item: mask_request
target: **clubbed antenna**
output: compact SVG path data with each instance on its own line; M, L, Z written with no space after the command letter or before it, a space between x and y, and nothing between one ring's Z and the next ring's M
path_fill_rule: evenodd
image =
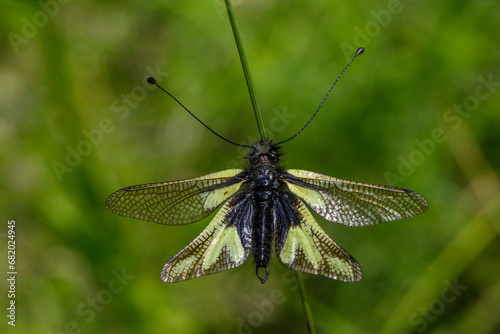
M251 148L251 146L237 143L227 139L224 137L220 135L203 122L195 115L189 110L178 100L170 93L160 86L153 77L149 77L147 80L148 83L155 85L159 88L166 93L194 118L210 131L217 136L227 142L234 145L238 146Z
M297 136L307 127L317 114L325 101L336 84L347 69L351 64L357 57L358 56L364 52L364 47L359 47L361 48L358 48L355 55L354 56L345 67L339 75L333 84L328 91L316 110L312 116L304 126L299 131L289 138L278 143L275 145L279 145L289 141Z

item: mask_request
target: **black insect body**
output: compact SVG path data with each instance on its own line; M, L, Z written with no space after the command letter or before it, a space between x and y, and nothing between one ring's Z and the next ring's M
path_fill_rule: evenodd
M255 208L255 215L252 222L252 251L255 259L256 267L256 273L263 284L269 275L268 266L272 251L272 243L274 239L274 223L275 207L284 186L284 182L280 180L283 170L279 164L279 158L278 147L273 144L272 141L258 142L250 151L247 157L249 163L245 172L248 179L248 185L243 186L243 191L247 191L253 199L253 204ZM266 274L263 279L259 273L259 268L265 268Z
M236 145L249 147L245 169L230 169L187 180L137 185L118 190L107 199L105 208L119 215L169 225L184 225L200 221L218 209L212 220L199 236L167 262L162 270L161 277L164 282L177 282L234 268L242 264L252 251L255 262L257 275L263 284L269 276L269 264L274 246L279 263L291 269L349 282L360 281L362 274L358 262L337 244L323 231L309 211L308 207L327 220L348 226L367 226L416 216L427 210L428 204L424 197L413 191L397 187L347 181L308 171L295 169L284 170L279 163L280 158L279 145L297 136L313 119L331 90L333 85L307 124L293 136L277 144L270 140L262 140L251 146L237 144L222 137L203 123L208 129L226 141ZM174 98L181 106L198 120L190 111ZM364 51L360 48L353 59ZM148 82L156 84L151 77Z
M255 261L257 275L263 284L269 275L268 267L274 245L279 262L292 269L345 281L358 281L361 277L361 269L357 261L330 238L318 225L305 204L329 221L351 226L365 226L415 216L425 211L428 205L424 198L417 193L402 188L347 181L303 170L283 170L279 164L279 148L271 141L263 141L255 144L250 150L246 170L232 169L188 180L133 186L117 191L107 199L106 208L119 215L170 225L188 224L201 220L217 209L220 204L225 203L202 233L168 262L162 272L162 279L166 282L176 282L237 267L245 261L252 250ZM265 277L259 273L260 267L266 270Z

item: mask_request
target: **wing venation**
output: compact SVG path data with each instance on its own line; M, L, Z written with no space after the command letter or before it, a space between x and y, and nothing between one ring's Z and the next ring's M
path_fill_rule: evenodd
M196 222L208 216L222 203L238 191L245 178L237 176L244 171L237 169L231 169L191 179L169 182L145 184L128 187L117 191L108 197L105 204L107 209L116 214L127 217L154 222L167 225L182 225Z
M325 276L334 279L349 282L359 281L362 276L361 268L357 261L326 234L317 223L303 202L292 194L286 194L279 200L274 209L274 220L276 235L275 246L278 259L281 264L288 268L312 274Z
M428 210L428 204L424 197L413 191L398 187L357 182L343 180L312 172L302 170L290 169L284 176L284 180L290 191L302 199L315 211L327 220L349 226L361 226L372 225L416 216Z
M247 258L251 248L251 233L247 233L239 227L241 223L252 221L254 213L254 208L251 201L243 194L238 194L223 205L208 226L204 229L200 235L165 264L161 274L161 277L164 282L177 282L201 276L207 275L234 268L242 264Z

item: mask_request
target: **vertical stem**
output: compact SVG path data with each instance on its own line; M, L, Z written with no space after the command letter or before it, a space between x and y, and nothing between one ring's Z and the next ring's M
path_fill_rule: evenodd
M316 334L316 330L314 324L314 322L311 309L307 298L307 294L301 272L295 271L301 297L302 301L303 308L308 328L310 334Z
M259 108L257 103L256 96L248 64L239 32L234 14L232 5L230 0L225 0L228 15L231 25L233 33L236 43L239 55L250 96L260 135L262 141L267 138L266 132L263 124Z
M260 135L262 140L267 139L267 136L263 124L259 108L257 103L256 96L251 75L246 57L241 39L234 14L232 5L230 0L225 0L226 7L229 19L237 47L250 96ZM296 275L299 286L300 293L309 333L316 334L311 308L307 299L307 294L301 273L296 271Z

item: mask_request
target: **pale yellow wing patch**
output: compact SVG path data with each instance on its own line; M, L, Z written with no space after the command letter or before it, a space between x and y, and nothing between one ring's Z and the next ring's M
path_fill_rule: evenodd
M417 193L403 188L398 187L357 182L343 180L305 170L291 169L285 172L284 180L290 191L302 199L315 211L327 220L349 226L366 226L416 216L422 213L428 209L428 204L424 197Z
M169 225L181 225L196 222L208 216L222 203L237 192L244 180L234 177L243 171L239 169L231 169L191 179L159 183L154 183L132 186L119 190L111 195L106 202L106 208L117 215Z
M251 201L242 201L238 203L233 203L230 199L217 213L210 223L202 232L198 237L165 264L161 274L161 279L165 282L177 282L234 268L242 264L247 258L250 251L251 240L249 239L249 235L240 236L237 229L237 225L233 224L232 219L238 217L253 218L253 208L249 207Z
M359 281L362 276L361 268L357 261L344 250L327 235L317 223L303 202L298 198L294 206L291 210L283 208L288 203L284 202L280 203L276 213L279 217L276 223L287 228L277 228L276 250L279 261L286 267L296 270L312 274L325 276L334 279L349 282Z

